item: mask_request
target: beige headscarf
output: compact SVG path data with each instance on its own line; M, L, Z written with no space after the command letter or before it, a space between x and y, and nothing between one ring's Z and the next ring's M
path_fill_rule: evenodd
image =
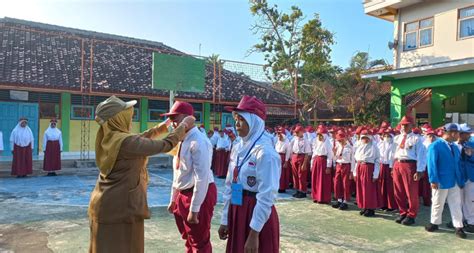
M133 135L130 131L130 127L133 115L133 107L131 107L118 113L102 124L101 124L96 137L95 152L96 150L96 162L102 175L106 177L112 170L116 161L121 145L125 138Z

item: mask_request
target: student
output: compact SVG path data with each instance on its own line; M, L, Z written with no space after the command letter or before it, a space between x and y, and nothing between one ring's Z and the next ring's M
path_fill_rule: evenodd
M273 147L271 139L265 133L266 108L264 104L255 97L244 96L237 107L225 108L232 111L236 122L235 126L238 133L242 138L242 144L236 154L236 164L234 168L230 168L226 179L224 195L224 206L222 214L221 225L218 231L220 239L227 240L226 253L245 252L278 253L280 236L278 215L274 205L279 183L281 168L280 157Z
M61 131L57 127L57 120L54 118L50 120L50 124L43 136L43 149L44 153L43 170L48 172L47 176L56 176L56 171L61 170L61 154L63 147L62 135Z
M217 200L217 191L211 169L212 153L213 151L211 142L205 136L201 134L197 127L193 126L186 131L186 136L178 145L178 150L173 161L173 181L171 189L171 196L168 211L174 215L177 228L185 242L186 252L212 252L212 247L210 239L210 230L213 213ZM172 107L170 112L162 115L169 117L175 127L179 126L186 118L194 115L194 110L191 104L177 100Z
M334 193L337 200L336 204L331 207L336 208L342 210L347 210L348 208L347 202L351 200L351 183L353 162L353 150L352 146L348 143L346 135L342 132L336 135L336 139L337 143L336 146L334 159L336 164L336 170L334 180Z
M295 128L295 134L294 138L290 141L290 147L292 152L291 161L293 177L294 188L297 192L292 197L299 198L306 198L307 194L308 182L308 171L307 173L309 159L311 152L311 146L310 141L304 138L304 131L303 127L299 126Z
M333 144L329 141L328 131L324 125L319 125L317 131L317 138L313 141L312 158L312 190L311 194L313 202L323 204L329 204L331 200L331 188L333 179L332 175L333 151Z
M282 130L281 128L277 130L277 134L278 140L275 146L275 149L277 153L279 153L281 161L281 166L282 170L280 180L280 186L278 192L281 193L285 193L286 191L289 187L290 178L291 174L291 152L290 143L283 132L283 128Z
M11 133L10 138L10 143L13 156L12 166L12 170L11 174L19 178L23 178L28 175L32 174L32 151L34 148L34 139L33 134L31 130L28 126L28 119L23 117L24 118L20 118L18 123Z

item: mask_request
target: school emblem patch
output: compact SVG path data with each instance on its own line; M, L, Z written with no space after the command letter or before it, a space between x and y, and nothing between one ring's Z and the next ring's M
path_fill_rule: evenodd
M247 179L247 184L251 187L255 186L256 184L256 177L252 176L248 176Z
M255 167L256 166L255 162L250 161L248 164L250 167Z

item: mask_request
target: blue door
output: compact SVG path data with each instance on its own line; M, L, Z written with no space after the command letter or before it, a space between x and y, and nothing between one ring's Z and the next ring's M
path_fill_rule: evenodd
M233 128L235 123L231 113L222 113L221 129L224 129L228 123L229 124L230 124Z
M3 134L3 141L5 150L1 155L11 156L10 137L11 132L17 124L20 117L27 117L29 121L28 120L28 124L32 131L34 136L34 147L33 154L37 154L38 146L39 116L38 104L32 103L1 102L0 103L0 130Z

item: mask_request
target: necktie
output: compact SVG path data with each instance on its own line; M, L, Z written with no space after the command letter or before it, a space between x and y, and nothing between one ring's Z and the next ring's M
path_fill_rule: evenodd
M399 147L402 149L406 148L405 147L405 146L407 135L405 134L404 133L402 141Z
M180 166L180 155L182 144L182 143L181 141L178 145L178 149L176 163L175 168L176 166L176 170L179 170Z

